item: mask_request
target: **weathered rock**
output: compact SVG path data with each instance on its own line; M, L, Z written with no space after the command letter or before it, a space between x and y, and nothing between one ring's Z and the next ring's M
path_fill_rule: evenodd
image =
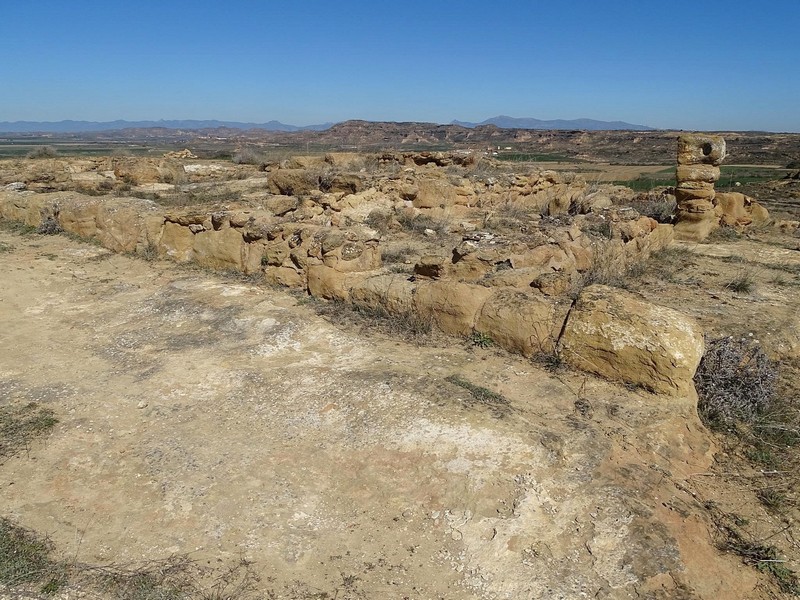
M467 335L473 331L479 313L488 297L493 293L492 289L476 285L447 281L433 281L431 282L420 282L414 293L414 306L416 310L423 318L432 318L443 332L457 335Z
M310 265L307 269L307 275L308 291L312 296L323 299L349 301L351 288L368 277L370 273L345 273L324 265Z
M320 189L324 192L334 193L341 192L345 194L354 194L363 191L365 187L365 181L363 176L353 173L346 173L342 174L336 174L330 177L324 176L321 178Z
M263 204L264 208L276 216L282 216L296 209L298 205L297 197L284 195L277 195L264 199Z
M708 213L694 213L695 217L690 213L681 213L680 218L681 220L675 224L674 229L675 239L683 241L691 241L698 242L707 238L710 233L719 228L719 222L715 219L709 219L704 216Z
M195 159L198 157L192 153L189 149L185 149L178 151L174 151L168 152L163 154L164 158L177 159Z
M740 229L752 224L763 224L769 220L769 214L767 210L752 198L743 194L736 192L729 192L725 193L718 193L715 199L716 211L720 218L720 223L723 225Z
M158 164L151 160L147 159L126 157L114 160L113 169L115 177L120 179L132 185L138 185L150 183L162 182L162 173L159 169Z
M417 192L413 200L413 206L416 208L442 208L454 205L457 197L452 185L448 181L444 179L424 177L419 179L417 183Z
M564 271L562 272L551 272L540 274L531 282L530 286L539 290L546 296L563 296L569 293L575 285L578 279L573 271Z
M699 134L683 134L678 139L676 182L675 194L677 205L675 216L675 237L687 241L702 241L712 231L718 227L719 218L714 209L714 200L715 196L714 183L719 177L719 165L726 156L725 140L719 136Z
M726 155L726 145L724 139L720 136L704 134L682 134L678 139L678 152L677 156L679 165L694 165L705 164L717 166L723 161Z
M484 303L475 325L475 330L491 337L494 342L506 349L526 356L545 355L552 354L570 305L569 301L555 301L544 297L538 293L507 289L497 289Z
M217 231L204 231L195 235L193 241L194 259L199 265L217 269L243 270L243 259L244 241L241 233L232 227L224 227Z
M312 190L319 191L319 178L317 174L308 170L300 168L289 168L287 169L280 169L270 172L267 182L267 188L271 193L289 196L304 195L310 194Z
M422 257L418 263L414 265L414 272L416 276L434 279L439 279L447 272L448 260L444 257L436 255L427 255Z
M641 386L656 392L672 395L694 397L693 377L704 350L703 332L690 318L674 310L649 303L637 295L601 285L594 285L583 289L568 317L560 345L560 355L568 363L580 369L616 380Z
M158 242L158 249L159 253L166 256L179 263L188 262L193 259L193 251L194 235L188 228L167 220L164 224L162 234Z
M308 289L306 273L291 266L277 266L265 270L265 281L271 284L294 288Z
M678 164L676 172L676 179L680 182L688 182L692 181L699 182L713 183L719 180L720 174L720 167L706 164Z
M392 314L404 314L411 313L414 308L413 301L414 283L408 280L407 276L395 274L387 274L371 277L353 286L350 292L351 299L354 303L370 307L380 307Z

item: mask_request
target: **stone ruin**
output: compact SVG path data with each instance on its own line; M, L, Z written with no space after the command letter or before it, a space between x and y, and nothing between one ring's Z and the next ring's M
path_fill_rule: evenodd
M707 238L711 232L722 226L726 226L741 229L749 225L764 223L769 219L768 211L750 197L734 192L716 192L714 187L720 176L720 166L726 156L726 142L721 136L702 134L683 134L678 139L675 195L677 204L676 208L674 232L676 239L687 241L701 241Z
M14 185L0 192L0 218L39 227L45 222L118 252L133 253L248 274L256 281L302 290L314 297L365 306L389 315L422 317L452 336L485 335L505 349L527 356L556 356L577 368L674 396L691 397L693 373L703 353L703 333L681 313L647 303L638 295L601 284L672 243L673 229L688 238L705 236L734 212L719 209L733 204L713 192L725 146L720 137L683 137L679 145L678 225L661 224L625 205L627 187L590 185L580 177L546 170L522 174L496 173L464 176L463 168L475 168L472 157L437 153L388 153L377 157L378 167L370 172L357 156L294 157L248 180L227 175L226 184L242 190L235 200L221 205L172 208L141 198L84 195L73 191L36 193ZM180 159L158 165L127 158L96 167L105 179L122 178L160 186L166 168L175 179ZM191 190L225 174L230 165L184 164L179 177ZM384 261L390 250L397 255L397 237L418 248L416 254L402 247L400 260ZM429 228L411 233L403 224L445 224L440 232ZM87 174L70 172L71 176L87 182Z

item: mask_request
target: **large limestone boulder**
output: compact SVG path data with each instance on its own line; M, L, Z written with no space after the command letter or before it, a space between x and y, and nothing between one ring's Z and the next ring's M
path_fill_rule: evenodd
M656 392L670 395L694 397L693 377L704 351L703 333L690 318L674 310L649 303L637 295L605 286L594 285L583 289L567 320L560 344L560 356L568 363L578 368L607 378L637 385Z
M413 207L422 209L443 208L455 204L457 195L453 186L445 178L427 177L421 177L417 182L417 192L413 200Z
M769 214L767 210L752 198L741 193L733 192L718 192L715 197L716 211L720 218L720 223L726 226L741 229L749 225L756 225L766 223L769 219Z

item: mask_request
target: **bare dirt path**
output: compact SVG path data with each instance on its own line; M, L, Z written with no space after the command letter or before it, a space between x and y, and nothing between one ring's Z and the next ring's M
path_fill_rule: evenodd
M678 403L573 374L551 375L518 358L490 349L467 349L455 339L446 346L422 347L328 323L287 294L211 274L128 258L59 237L0 235L0 403L37 401L53 409L60 421L49 438L0 466L0 514L50 536L62 553L89 562L132 562L182 553L221 565L246 556L261 576L261 594L278 598L760 598L758 574L714 549L699 501L690 494L692 474L706 470L711 449L690 400ZM453 374L504 395L508 402L482 403L444 378Z

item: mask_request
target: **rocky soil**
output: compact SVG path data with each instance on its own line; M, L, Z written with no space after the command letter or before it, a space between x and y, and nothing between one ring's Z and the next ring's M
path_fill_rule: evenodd
M788 569L797 566L795 450L772 447L782 462L768 472L744 458L749 449L701 425L691 380L706 335L734 335L756 340L784 367L783 393L792 398L800 345L795 292L800 283L799 222L786 219L746 230L735 220L704 243L670 244L671 227L643 214L670 201L540 168L520 173L456 153L396 153L300 157L261 167L199 160L185 154L145 160L123 157L0 162L0 212L13 226L0 233L0 406L36 403L51 408L60 421L53 432L0 465L0 515L51 537L60 555L88 564L135 564L186 554L215 573L246 560L258 580L247 597L293 598L781 598L780 581L731 550L731 535L772 544ZM409 342L384 325L413 314L425 316L435 331ZM96 243L30 232L20 221L47 233L64 229ZM764 491L778 489L782 506L764 504ZM360 301L373 312L351 313L345 303ZM558 365L559 355L585 372Z
M49 535L63 553L93 562L140 561L186 552L215 562L247 557L261 576L262 591L286 598L326 597L559 598L754 598L763 584L758 573L714 548L705 511L693 490L697 475L709 469L713 448L690 399L669 400L572 373L550 374L521 359L490 349L466 349L454 343L421 347L327 323L289 295L242 282L120 256L59 237L3 235L2 358L0 369L5 403L36 401L52 408L60 421L53 435L2 466L0 512ZM481 403L445 378L452 375L492 389L508 400Z

